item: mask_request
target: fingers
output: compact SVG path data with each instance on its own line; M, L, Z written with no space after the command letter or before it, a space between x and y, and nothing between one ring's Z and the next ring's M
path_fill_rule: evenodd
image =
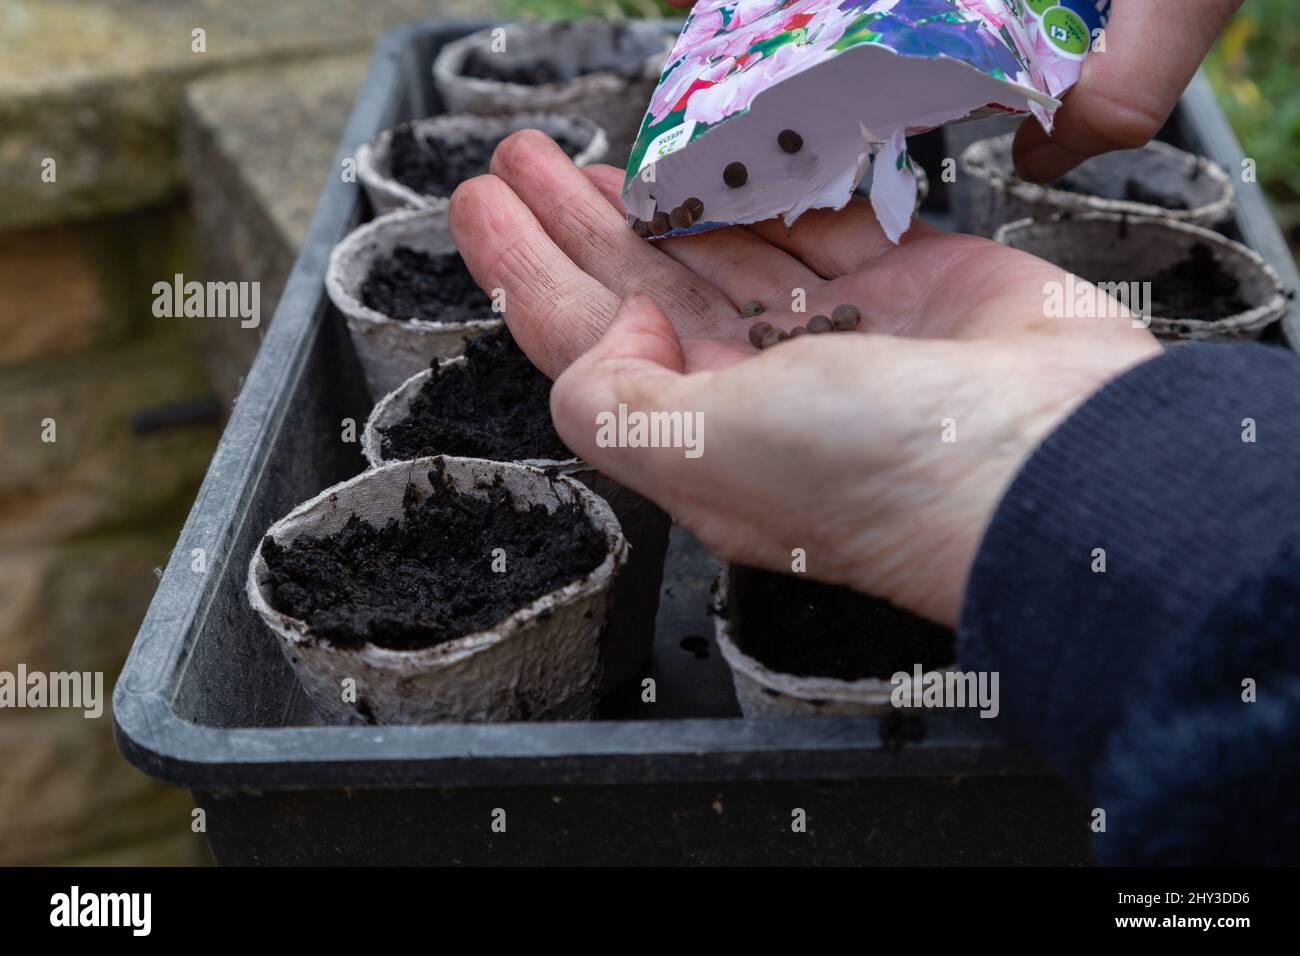
M449 221L455 243L476 282L485 290L502 289L505 293L505 313L513 336L534 363L552 378L599 339L618 306L619 297L576 266L551 240L527 206L500 179L489 175L473 178L457 188L450 200Z
M792 227L786 227L780 218L749 225L747 228L766 241L796 257L817 275L832 279L850 274L897 247L886 238L869 201L855 194L842 210L819 209L809 210L797 219ZM936 230L916 220L903 237L903 244L931 234Z
M820 277L795 258L743 227L728 227L693 236L681 237L656 243L657 248L718 289L737 306L756 299L769 309L789 309L793 290L802 289L808 294L821 285ZM621 207L622 174L612 166L598 165L585 168L584 173L617 211Z
M622 298L641 292L651 294L683 330L708 332L735 308L722 293L635 235L621 215L551 139L536 130L524 130L511 135L495 149L490 169L527 205L553 241L580 269Z
M687 409L673 407L684 379L685 355L673 324L649 296L639 295L625 299L601 340L565 370L551 388L551 411L557 430L568 447L605 474L644 493L655 488L654 471L669 458L679 461L684 457L681 448L622 447L601 434L601 421L619 414L620 406L636 411L677 411L687 414Z
M1025 120L1017 134L1013 149L1018 175L1033 182L1047 182L1062 176L1084 160L1108 151L1141 147L1154 138L1168 118L1222 27L1238 8L1242 0L1146 0L1136 3L1116 3L1106 31L1107 47L1087 57L1079 83L1066 95L1050 137L1035 119Z

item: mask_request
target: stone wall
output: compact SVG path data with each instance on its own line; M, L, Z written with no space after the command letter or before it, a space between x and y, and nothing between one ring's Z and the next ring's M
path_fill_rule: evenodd
M414 18L443 15L484 16L484 5L462 0L7 0L0 7L0 269L0 639L0 671L103 671L107 699L219 436L221 419L143 430L136 416L219 395L216 410L229 406L260 336L233 320L154 318L152 286L173 276L261 282L264 327L304 233L373 43L381 31ZM203 840L190 832L190 796L154 783L126 764L114 747L108 703L98 720L70 710L0 709L0 863L196 863L208 860Z

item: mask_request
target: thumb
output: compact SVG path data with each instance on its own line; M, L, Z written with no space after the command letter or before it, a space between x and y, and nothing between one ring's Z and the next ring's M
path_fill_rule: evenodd
M1241 5L1242 0L1120 0L1113 5L1113 15L1106 28L1107 48L1089 54L1077 85L1067 93L1050 135L1032 117L1022 124L1015 139L1013 153L1018 174L1027 181L1048 182L1063 175L1088 158L1114 150L1139 148L1153 139L1165 123L1221 29Z
M630 469L626 460L629 449L601 446L597 440L599 419L606 414L616 414L620 405L643 410L671 407L685 377L683 348L674 326L659 306L647 295L638 294L625 299L598 343L572 363L555 381L551 391L551 411L555 426L568 448L609 476L636 487L641 482L625 480ZM636 452L656 452L660 449L637 449ZM644 458L636 463L638 467L645 463Z

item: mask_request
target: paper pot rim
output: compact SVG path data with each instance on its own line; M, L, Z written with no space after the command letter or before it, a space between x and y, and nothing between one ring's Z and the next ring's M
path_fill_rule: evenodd
M486 331L499 326L503 320L497 317L459 321L433 321L417 318L397 319L366 306L345 287L342 280L344 260L356 254L360 259L359 249L373 237L386 231L420 219L428 219L435 228L446 232L446 206L432 207L402 208L385 213L352 230L331 250L325 280L327 293L332 302L348 321L365 325L388 326L417 330L440 332L454 332L461 329L467 332Z
M992 238L1001 245L1013 246L1011 240L1017 235L1041 229L1068 230L1073 224L1106 223L1138 230L1151 229L1184 235L1204 243L1212 249L1234 259L1245 269L1255 269L1267 282L1270 292L1266 301L1245 311L1213 320L1205 320L1174 316L1151 316L1150 329L1156 333L1177 333L1190 324L1204 337L1238 335L1261 329L1285 315L1288 302L1284 285L1274 268L1254 250L1209 228L1169 216L1137 216L1097 212L1080 215L1060 215L1044 219L1024 218L998 227Z
M404 126L410 126L418 132L435 131L441 128L474 125L504 128L503 135L528 128L546 129L565 124L577 126L588 136L587 145L572 159L575 165L582 167L599 162L607 154L609 147L608 137L602 126L586 116L543 110L527 110L500 114L448 113L412 120L387 129L358 148L356 155L357 176L377 210L382 213L401 208L445 208L451 197L420 193L393 178L389 171L388 154L392 138L396 131Z
M801 676L775 670L742 651L731 635L732 623L725 608L730 579L730 565L724 563L716 579L713 611L716 642L729 667L771 693L805 702L830 701L867 706L875 708L892 706L892 695L896 686L889 680L878 678L863 678L851 681L837 678ZM942 672L939 667L924 671L923 677ZM911 687L914 682L911 673L901 686Z
M496 95L508 90L515 95L527 94L530 99L554 109L561 108L568 102L599 93L615 93L637 79L614 69L598 70L566 80L543 84L521 84L507 81L465 76L458 72L469 50L490 40L493 29L503 29L509 32L552 31L562 22L583 24L583 29L611 28L616 23L629 30L643 34L649 39L662 39L662 47L640 59L642 79L657 80L665 57L677 39L652 22L636 20L611 20L603 18L589 17L571 21L537 20L519 20L479 30L445 44L436 56L430 69L436 86L441 87L451 82L480 95Z
M1202 172L1220 188L1217 197L1196 207L1176 210L1138 201L1112 199L1058 189L1024 180L1014 174L1007 175L990 161L992 154L1011 143L1015 134L1009 133L974 142L964 150L959 161L961 173L986 181L994 188L1002 187L1019 201L1029 204L1043 203L1080 216L1091 214L1108 214L1132 217L1162 218L1195 223L1220 223L1230 218L1235 200L1235 189L1231 177L1217 163L1155 139L1139 149L1169 159L1192 160L1200 166Z
M377 467L404 459L390 459L384 456L379 428L400 420L404 417L415 394L431 376L433 369L424 369L409 378L395 389L384 396L373 408L364 425L362 436L362 452L370 467ZM576 457L565 459L475 459L480 460L503 461L527 466L545 471L549 474L560 474L569 475L590 468L585 462ZM440 368L457 363L463 364L467 359L462 355L437 360Z
M322 647L340 659L355 658L378 670L401 672L447 667L503 643L541 620L556 607L564 607L608 588L627 558L628 546L620 525L608 503L568 475L555 475L523 464L438 455L380 466L326 489L273 523L259 540L249 564L246 591L250 605L287 648L309 645ZM333 495L399 472L431 469L440 461L450 474L461 471L468 482L474 470L503 472L509 470L529 471L557 486L565 488L604 536L608 547L603 562L589 573L522 606L489 629L480 630L430 647L411 650L385 648L369 643L354 648L338 647L312 637L307 623L275 609L262 589L267 568L262 551L265 541L286 524L306 516L328 504ZM293 534L284 539L291 541L300 534Z

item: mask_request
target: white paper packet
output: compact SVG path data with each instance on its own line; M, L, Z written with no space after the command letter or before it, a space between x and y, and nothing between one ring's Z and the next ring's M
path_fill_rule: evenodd
M1089 51L1102 48L1112 0L700 0L688 18L658 83L629 160L622 198L629 217L651 223L657 213L668 214L694 197L704 208L692 224L661 234L674 235L782 216L788 225L809 208L842 208L874 161L871 200L886 234L896 243L910 223L917 191L905 138L956 121L1001 113L1033 113L1049 130L1061 94L1076 82ZM722 171L735 162L744 166L744 185L727 185ZM777 138L786 129L797 133L803 145L792 153Z

